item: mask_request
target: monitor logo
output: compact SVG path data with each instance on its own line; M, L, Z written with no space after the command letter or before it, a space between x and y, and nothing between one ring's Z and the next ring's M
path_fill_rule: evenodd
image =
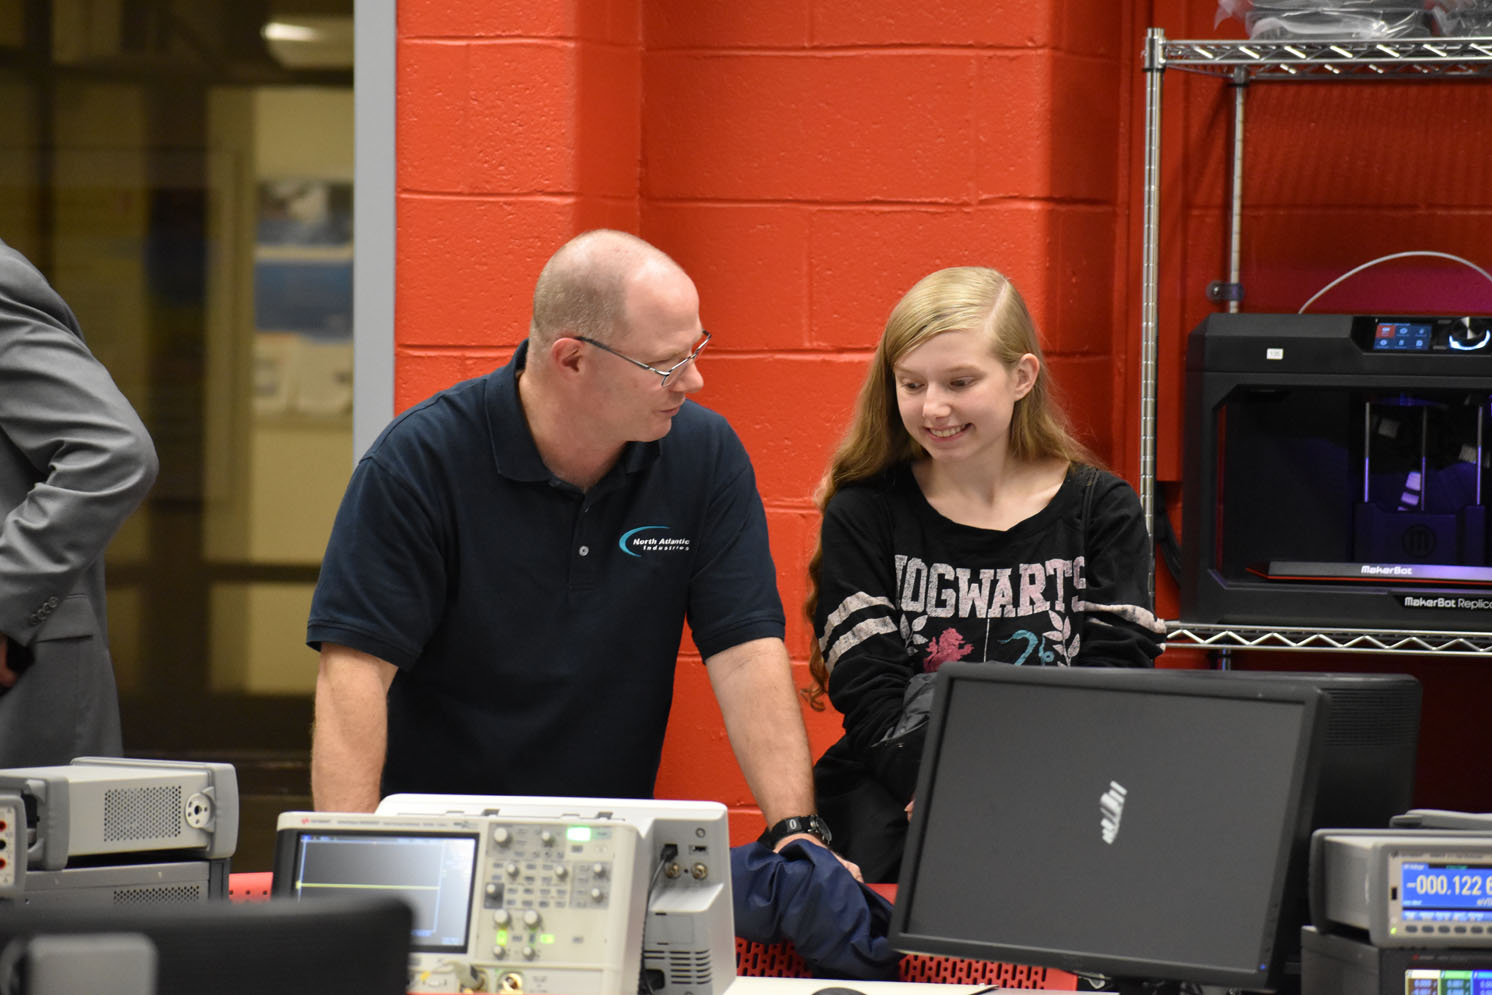
M1103 840L1106 844L1113 844L1118 836L1127 790L1116 781L1111 781L1108 789L1100 796L1101 824L1101 832Z

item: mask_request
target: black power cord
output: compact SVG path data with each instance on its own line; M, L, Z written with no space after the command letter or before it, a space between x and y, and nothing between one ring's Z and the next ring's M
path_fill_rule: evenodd
M640 971L638 987L638 995L656 995L662 988L666 980L665 972L658 970L650 970L646 964L646 922L651 908L653 895L668 865L677 857L679 850L677 844L667 843L660 848L658 861L653 871L648 887L644 910L643 948L640 958Z

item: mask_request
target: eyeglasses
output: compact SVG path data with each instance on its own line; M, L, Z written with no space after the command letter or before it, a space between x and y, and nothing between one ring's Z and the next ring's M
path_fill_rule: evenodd
M666 388L673 377L682 372L697 359L712 337L710 332L702 330L703 338L686 358L666 370L661 370L627 356L592 338L578 335L572 337L587 343L661 377L661 386Z

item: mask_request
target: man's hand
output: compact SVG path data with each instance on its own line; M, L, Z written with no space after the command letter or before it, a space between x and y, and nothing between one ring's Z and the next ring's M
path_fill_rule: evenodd
M0 633L0 688L9 688L15 685L18 678L18 674L7 665L8 644L8 637Z
M862 874L858 865L850 861L827 846L817 837L807 833L800 833L784 837L774 848L774 852L779 852L788 844L795 841L802 840L827 849L850 873L857 882L864 883Z

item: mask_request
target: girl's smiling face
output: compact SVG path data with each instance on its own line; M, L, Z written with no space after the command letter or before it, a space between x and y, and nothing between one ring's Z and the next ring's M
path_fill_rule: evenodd
M964 328L939 334L908 351L893 364L893 377L900 417L909 435L937 461L965 460L994 455L1003 456L1009 440L1009 429L1015 403L1029 392L1036 379L1037 359L1028 353L1010 368L1001 364L978 334Z

